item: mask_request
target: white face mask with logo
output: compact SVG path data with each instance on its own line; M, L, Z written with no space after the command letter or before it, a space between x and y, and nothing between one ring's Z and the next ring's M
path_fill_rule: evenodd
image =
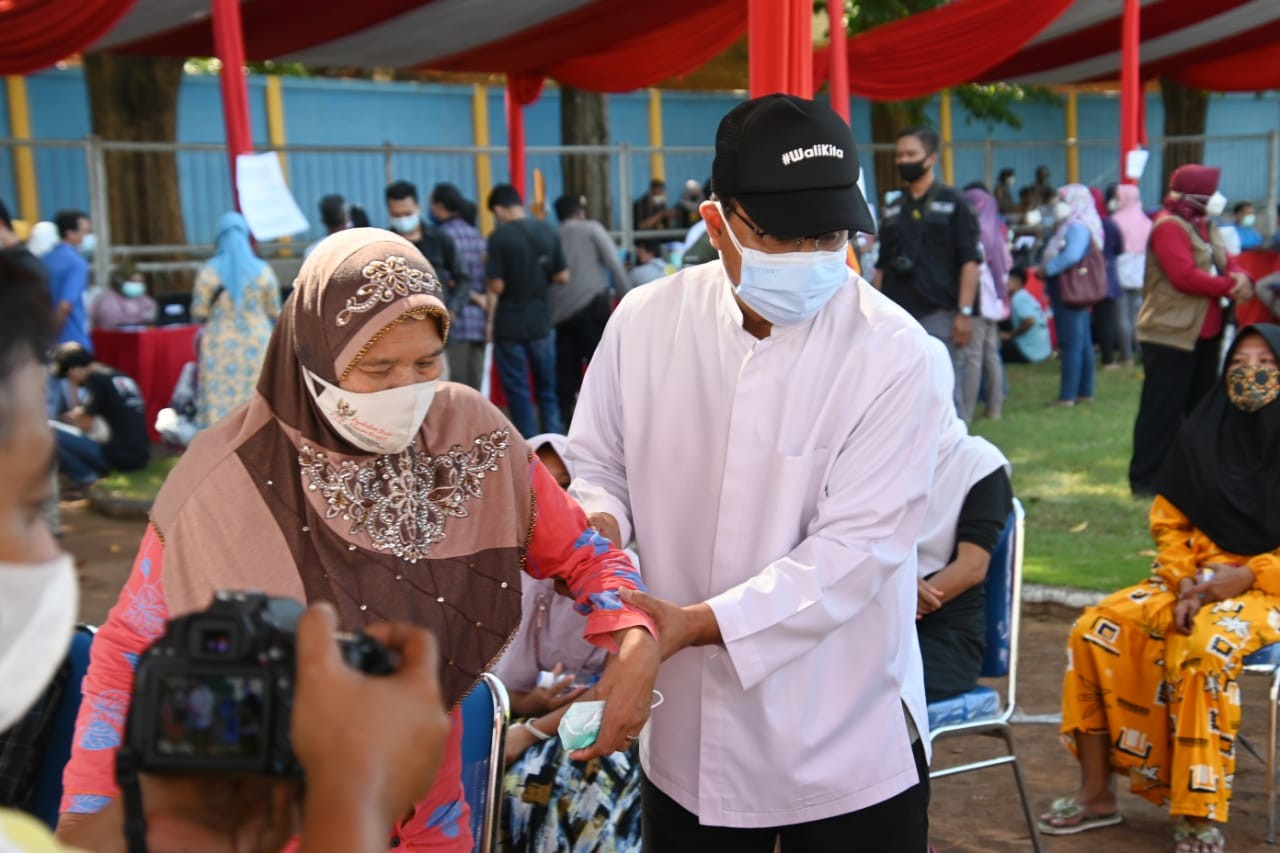
M1205 205L1205 213L1209 216L1219 216L1224 212L1227 202L1227 198L1219 192L1215 191L1208 199Z
M804 322L819 312L849 280L846 250L773 253L743 247L730 226L724 211L717 201L725 232L740 256L738 295L749 307L773 325L784 326Z
M364 451L379 454L398 454L411 445L421 428L433 399L438 380L427 381L374 392L356 392L340 389L303 367L305 385L328 423L342 438Z
M0 732L10 729L40 696L64 659L74 630L78 607L78 589L72 555L63 553L48 562L35 564L0 564L0 686Z

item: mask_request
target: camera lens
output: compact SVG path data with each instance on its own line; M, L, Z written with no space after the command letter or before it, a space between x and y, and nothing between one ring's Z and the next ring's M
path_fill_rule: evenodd
M199 648L206 654L213 656L225 656L232 653L232 635L230 630L222 628L208 629L201 632Z

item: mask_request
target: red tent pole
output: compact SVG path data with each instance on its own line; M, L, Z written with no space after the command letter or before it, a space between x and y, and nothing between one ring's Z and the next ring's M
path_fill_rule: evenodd
M1127 154L1138 147L1140 116L1142 110L1140 68L1140 0L1125 0L1122 27L1121 108L1121 161L1120 172L1123 183L1137 183L1127 176Z
M238 195L235 189L236 159L239 154L249 153L253 150L244 66L245 58L239 0L212 0L212 27L215 49L222 64L219 77L232 184L232 196L239 209Z
M525 133L523 115L523 109L515 92L513 80L509 76L504 98L508 136L509 166L510 180L522 199L526 200L526 186Z
M848 123L850 122L849 71L847 57L847 34L844 22L844 0L828 0L827 7L830 32L830 82L829 93L832 109Z

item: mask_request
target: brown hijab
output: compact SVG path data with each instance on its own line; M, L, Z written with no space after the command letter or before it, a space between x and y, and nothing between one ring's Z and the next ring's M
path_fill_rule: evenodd
M348 630L384 620L405 621L431 628L441 642L442 679L449 704L456 703L506 647L520 622L520 573L532 528L531 453L498 409L466 386L441 382L415 443L398 455L372 455L349 444L333 431L304 385L303 367L336 386L382 334L401 323L435 319L443 339L448 332L448 316L433 269L412 243L388 231L368 228L345 230L325 239L304 263L271 340L255 398L198 437L168 479L157 500L152 521L165 546L163 585L171 614L178 615L205 607L218 588L263 589L272 594L333 602Z

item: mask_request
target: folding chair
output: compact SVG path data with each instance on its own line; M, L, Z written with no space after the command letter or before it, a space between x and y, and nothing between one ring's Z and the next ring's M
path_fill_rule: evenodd
M930 778L935 779L1006 764L1012 767L1033 846L1038 853L1043 849L1025 778L1018 759L1010 722L1016 707L1017 667L1025 515L1021 503L1015 499L1012 512L991 558L985 583L986 599L986 647L981 674L985 678L1007 677L1007 695L1002 700L996 688L980 685L959 696L929 704L928 708L931 743L964 735L985 735L1003 738L1008 755L931 771Z
M1268 817L1266 841L1270 844L1276 844L1277 822L1276 802L1277 794L1276 758L1277 754L1277 726L1280 709L1280 643L1264 646L1243 660L1243 672L1270 677L1268 731L1266 760Z
M473 853L490 853L495 848L503 791L505 737L509 719L509 699L505 687L496 676L485 672L477 685L463 700L461 705L463 726L462 743L462 776L465 797L470 807L470 823L474 841Z
M52 829L56 826L62 794L62 776L71 754L75 724L82 698L81 683L88 669L91 645L96 628L79 624L67 654L69 668L55 709L48 725L43 757L37 771L31 805L32 813Z

